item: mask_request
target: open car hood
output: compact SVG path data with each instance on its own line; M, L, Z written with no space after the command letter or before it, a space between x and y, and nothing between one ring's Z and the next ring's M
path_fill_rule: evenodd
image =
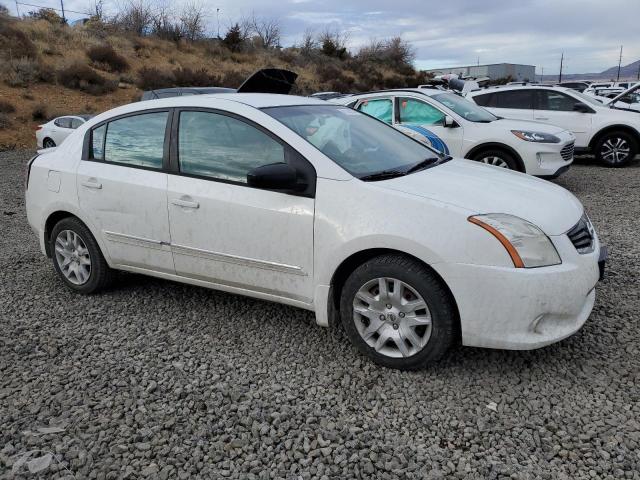
M261 93L284 94L289 94L293 87L298 75L294 72L288 70L273 68L265 68L257 71L245 80L237 90L238 93Z

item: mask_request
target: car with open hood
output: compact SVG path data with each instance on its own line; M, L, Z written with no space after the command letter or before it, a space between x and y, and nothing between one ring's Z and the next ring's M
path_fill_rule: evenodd
M288 70L275 68L265 68L257 71L248 77L238 89L216 86L202 87L186 86L157 89L145 91L141 97L141 101L181 96L202 95L218 93L260 93L289 94L295 84L298 75L294 72Z
M315 99L283 95L230 93L169 98L135 103L104 112L78 128L58 149L46 151L30 160L26 173L26 208L28 221L61 282L76 293L90 294L108 286L118 269L313 310L318 325L335 327L340 321L354 345L364 354L386 367L414 370L438 359L454 344L511 349L533 349L559 341L580 329L591 313L606 253L582 205L568 190L529 175L452 158L359 111Z
M350 106L393 126L404 133L428 144L444 153L542 177L556 177L568 170L572 162L575 138L572 133L563 128L527 121L506 119L496 116L453 91L433 88L386 90L359 94L332 100L332 102Z

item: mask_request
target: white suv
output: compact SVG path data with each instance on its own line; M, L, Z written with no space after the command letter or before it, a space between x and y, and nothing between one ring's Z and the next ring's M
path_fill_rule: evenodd
M27 172L26 208L28 220L63 284L80 293L92 293L109 284L114 268L283 303L314 311L321 326L341 321L352 342L366 355L388 367L412 369L436 360L455 342L482 347L529 349L551 344L578 331L590 315L606 255L580 202L569 192L554 184L519 173L444 156L365 114L320 100L292 96L231 93L161 99L127 105L102 114L78 128L59 148L45 151L30 162ZM210 322L226 312L211 312Z
M565 129L536 123L501 119L455 93L431 88L379 91L339 98L331 102L350 106L393 126L404 133L433 147L444 153L547 178L556 177L567 170L572 162L575 138L573 134Z
M593 152L598 160L607 166L620 167L628 164L638 152L640 141L640 116L637 112L627 111L608 107L592 97L568 88L540 86L527 86L525 87L502 87L479 90L468 93L466 97L497 115L506 118L532 120L558 126L573 132L576 137L576 151L580 150Z

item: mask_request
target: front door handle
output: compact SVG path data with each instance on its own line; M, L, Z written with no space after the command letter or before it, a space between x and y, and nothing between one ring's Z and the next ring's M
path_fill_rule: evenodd
M535 120L549 120L549 118L547 117L536 117Z
M191 197L184 196L182 197L177 199L173 199L171 203L174 205L184 208L198 209L199 207L199 203L192 200L191 201Z
M87 188L96 189L102 189L102 184L98 182L94 179L89 179L89 180L81 182L81 185Z

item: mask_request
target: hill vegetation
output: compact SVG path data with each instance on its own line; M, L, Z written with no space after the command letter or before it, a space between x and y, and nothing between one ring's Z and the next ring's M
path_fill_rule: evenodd
M203 10L190 5L177 15L162 9L152 9L140 0L132 0L110 19L98 12L82 26L69 26L52 10L40 10L20 19L9 17L5 9L0 11L0 104L0 149L34 147L34 128L45 119L61 114L98 112L139 99L143 90L175 86L215 86L236 87L250 74L259 68L276 67L291 69L299 74L295 93L305 95L318 91L336 91L353 92L384 88L416 86L427 81L427 75L413 68L413 48L399 37L376 41L356 51L349 50L347 38L338 31L307 32L295 46L280 47L281 33L279 22L253 16L239 20L218 38L207 38L204 33Z

